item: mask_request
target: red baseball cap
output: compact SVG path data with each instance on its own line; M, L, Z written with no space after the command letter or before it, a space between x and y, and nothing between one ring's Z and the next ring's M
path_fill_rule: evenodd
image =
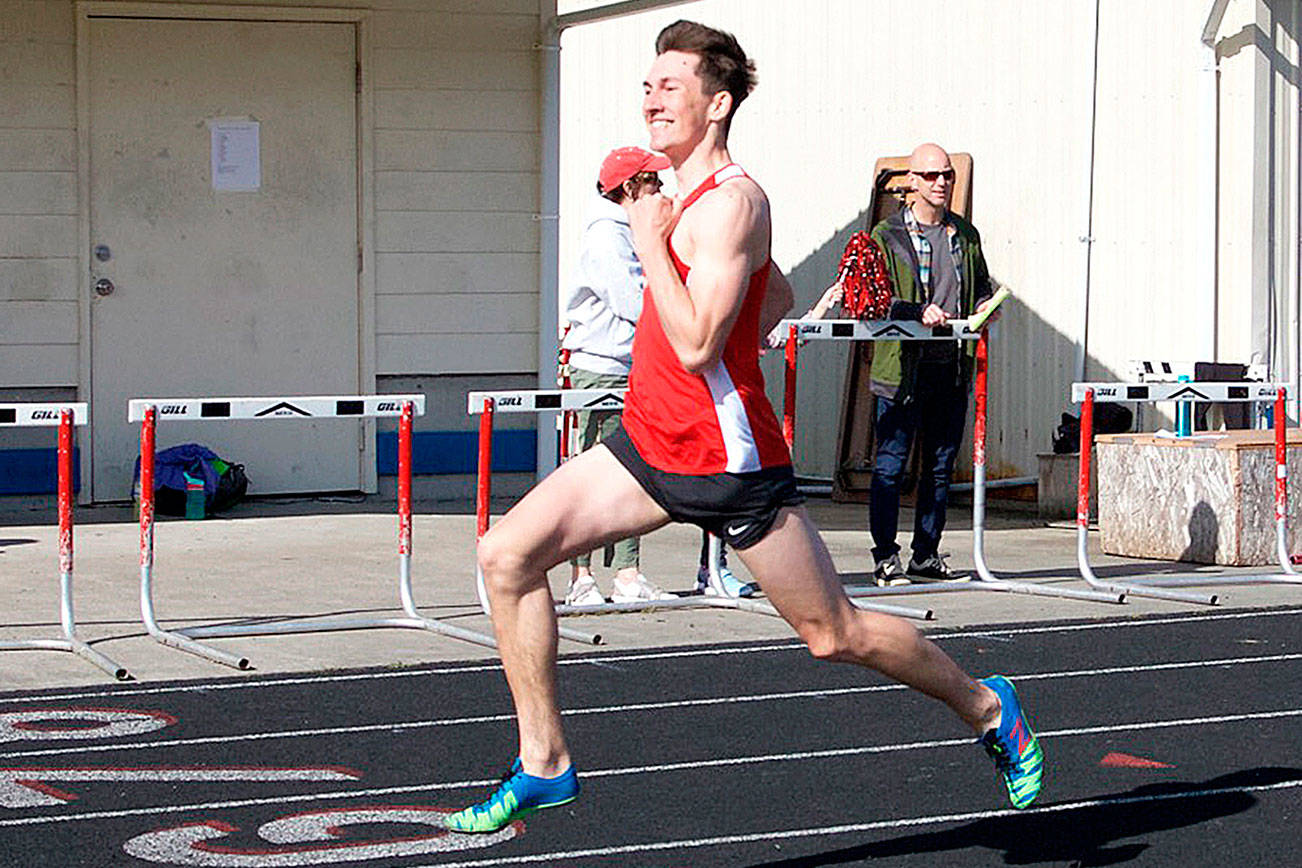
M671 167L670 159L634 146L615 148L602 162L599 173L599 183L602 193L608 193L638 173L649 171L658 171Z

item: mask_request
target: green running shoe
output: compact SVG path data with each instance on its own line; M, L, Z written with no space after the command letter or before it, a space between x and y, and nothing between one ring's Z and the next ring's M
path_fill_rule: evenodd
M454 831L470 833L491 833L538 810L567 804L577 798L580 788L573 765L557 777L546 778L533 776L524 772L518 757L497 789L487 800L450 815L445 820L447 827Z
M1012 805L1018 809L1026 808L1035 800L1041 788L1043 768L1043 755L1037 739L1021 706L1012 683L1000 674L981 679L981 683L993 690L1000 699L1002 712L999 726L986 732L979 742L995 762L998 773L1002 776Z

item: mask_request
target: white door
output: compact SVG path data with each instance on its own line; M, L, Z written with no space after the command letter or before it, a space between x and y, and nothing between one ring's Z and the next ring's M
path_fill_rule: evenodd
M347 23L92 18L89 23L90 189L91 307L92 481L95 501L128 499L139 433L125 421L127 399L137 397L268 396L356 394L359 390L358 283L359 242L355 28ZM247 467L251 494L361 489L360 434L357 421L236 421L193 423L167 421L158 428L158 448L196 441ZM214 178L214 149L221 165Z

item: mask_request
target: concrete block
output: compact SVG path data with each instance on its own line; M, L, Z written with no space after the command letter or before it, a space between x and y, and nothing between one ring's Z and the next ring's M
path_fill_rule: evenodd
M1099 515L1102 550L1108 554L1235 566L1268 566L1276 563L1276 526L1274 512L1274 434L1270 431L1234 431L1177 440L1148 434L1102 435L1096 439ZM1291 486L1287 508L1290 527L1287 542L1289 552L1297 551L1300 539L1297 526L1302 504L1302 429L1288 431L1287 464Z

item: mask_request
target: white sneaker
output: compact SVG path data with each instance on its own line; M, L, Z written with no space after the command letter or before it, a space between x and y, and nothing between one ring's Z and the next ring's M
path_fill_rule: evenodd
M676 599L676 595L665 591L656 586L642 574L638 573L635 582L630 585L625 585L617 579L614 584L611 601L617 603L640 602L670 600Z
M594 579L590 576L583 576L571 583L565 599L566 605L576 606L601 605L607 601L600 592Z

